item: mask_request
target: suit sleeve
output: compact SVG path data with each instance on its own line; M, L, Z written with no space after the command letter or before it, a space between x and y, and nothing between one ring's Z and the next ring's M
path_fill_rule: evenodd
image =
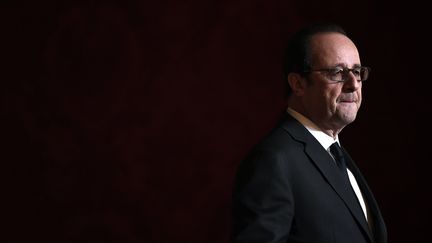
M267 151L254 151L244 160L237 171L233 195L233 228L231 240L232 243L275 243L286 242L293 222L294 212L294 203L286 162L281 155Z

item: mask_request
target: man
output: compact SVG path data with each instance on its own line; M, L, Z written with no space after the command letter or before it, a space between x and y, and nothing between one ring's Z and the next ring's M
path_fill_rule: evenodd
M284 71L286 78L288 101L286 116L271 133L258 144L241 164L237 173L233 199L233 226L232 243L279 243L283 242L312 243L385 243L387 239L386 229L377 204L365 180L357 167L344 149L340 148L338 135L344 127L355 120L362 98L362 85L369 75L369 68L361 66L359 54L355 45L347 36L343 29L336 25L328 24L321 24L307 27L295 34L288 46Z

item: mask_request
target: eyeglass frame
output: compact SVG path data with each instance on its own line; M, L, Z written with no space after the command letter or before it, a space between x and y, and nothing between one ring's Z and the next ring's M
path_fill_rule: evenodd
M367 80L368 79L371 68L366 66L358 66L353 68L349 68L343 67L345 68L340 67L328 68L318 69L314 69L303 71L303 73L320 72L326 72L327 74L326 76L329 80L337 82L346 82L349 78L348 76L349 72L353 73L353 74L357 81L361 81L362 82ZM337 70L340 69L341 72L342 70L342 80L337 80L333 79L330 77L331 73ZM367 76L366 74L366 78L362 79L359 77L361 79L359 79L357 78L355 73L353 72L358 69L359 70L363 69L366 70ZM361 70L359 73L359 75L360 77Z

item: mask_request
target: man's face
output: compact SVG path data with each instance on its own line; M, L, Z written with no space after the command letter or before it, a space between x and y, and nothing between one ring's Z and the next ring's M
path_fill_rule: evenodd
M302 100L305 111L310 119L323 129L327 129L338 130L355 120L357 112L360 106L362 97L361 92L362 82L356 80L350 71L349 78L346 82L335 82L328 79L327 73L318 71L309 73L307 77L310 84L306 86ZM361 65L358 50L352 41L345 36L337 33L324 33L313 36L310 43L311 51L311 66L312 70L340 67L345 68L353 68Z

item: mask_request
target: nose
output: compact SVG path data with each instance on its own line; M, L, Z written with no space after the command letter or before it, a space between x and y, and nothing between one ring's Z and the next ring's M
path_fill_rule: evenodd
M362 83L362 81L358 81L354 74L353 75L352 71L349 71L347 76L347 80L344 83L343 87L347 92L351 92L355 91L361 87Z

